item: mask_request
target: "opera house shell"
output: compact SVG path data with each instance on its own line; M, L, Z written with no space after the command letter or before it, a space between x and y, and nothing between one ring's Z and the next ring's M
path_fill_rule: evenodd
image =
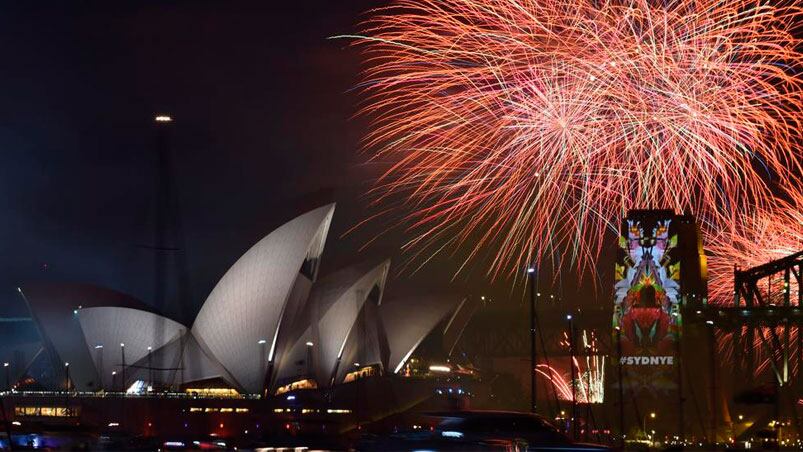
M69 383L78 391L112 391L144 385L155 389L183 390L189 387L226 387L244 394L275 394L300 387L328 387L348 381L355 371L389 373L398 372L425 336L436 326L456 317L462 300L432 299L424 296L383 300L390 261L359 265L340 270L318 279L319 266L335 207L333 203L308 212L275 229L249 249L226 272L208 296L192 324L187 326L157 313L145 303L112 290L81 284L38 284L20 288L42 337L43 353L55 370L69 364ZM56 390L67 384L57 371L52 379L37 383Z

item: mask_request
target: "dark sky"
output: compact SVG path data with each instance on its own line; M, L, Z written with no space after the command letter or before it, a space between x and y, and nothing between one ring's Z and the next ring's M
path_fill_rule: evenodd
M311 207L335 200L339 202L324 261L324 273L340 265L393 254L402 239L395 236L359 255L355 249L371 235L369 229L340 240L340 234L364 216L361 194L376 170L361 164L359 140L367 124L353 117L360 96L351 90L359 80L359 55L343 41L326 39L332 35L355 32L362 13L385 2L365 0L279 2L275 1L205 0L4 2L0 8L0 83L4 99L0 114L0 216L0 299L5 315L21 315L25 308L13 288L29 280L68 280L92 282L150 300L153 256L145 246L152 243L155 164L153 114L167 112L175 118L173 134L174 169L193 305L198 305L237 257L274 227ZM447 259L430 267L414 284L446 285L453 269ZM475 280L463 290L482 291L484 283ZM190 320L194 312L176 312L172 315Z

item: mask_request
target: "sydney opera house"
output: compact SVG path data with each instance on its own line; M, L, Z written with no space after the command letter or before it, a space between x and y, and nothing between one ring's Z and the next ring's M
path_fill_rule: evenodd
M464 297L424 294L401 296L386 293L390 261L353 266L319 277L319 268L335 206L330 204L302 214L263 237L234 263L211 291L191 324L183 324L157 312L148 304L113 290L82 284L51 283L27 285L19 289L42 339L38 357L50 371L21 370L13 379L13 391L5 408L21 424L65 417L83 425L120 426L126 413L141 412L126 425L130 431L155 429L153 418L161 418L161 424L210 430L202 433L223 435L233 423L223 420L229 412L243 431L257 428L264 413L298 419L300 414L354 414L355 405L370 398L371 391L400 391L394 399L399 407L430 400L436 385L426 374L452 372L444 354L440 366L425 362L418 378L411 378L410 359L423 339L436 333L447 352L471 316L469 304ZM366 417L375 417L398 409L385 403L371 407L364 402ZM210 418L202 422L193 421L188 413L204 413Z

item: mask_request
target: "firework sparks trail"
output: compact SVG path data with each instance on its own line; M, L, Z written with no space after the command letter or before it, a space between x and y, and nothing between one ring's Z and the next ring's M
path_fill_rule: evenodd
M734 298L734 266L747 269L803 251L803 192L795 191L789 193L790 201L777 200L775 209L763 208L737 219L736 226L733 230L725 230L714 236L707 248L710 257L708 290L710 299L714 304L725 305L733 304ZM782 278L769 278L767 284L765 298L771 304L782 304L784 292L789 291L792 302L796 304L800 289L795 278L790 279L788 288Z
M741 217L733 230L726 230L716 235L709 242L708 253L710 257L708 288L710 302L722 306L732 305L734 301L734 267L747 269L803 251L803 191L793 190L785 194L786 201L777 199L775 209L759 209L754 213ZM752 347L755 367L755 377L771 370L778 372L772 366L773 357L768 341L771 336L785 337L785 327L781 325L774 327L762 326L755 329L753 344L736 344L734 332L718 331L717 341L720 355L725 361L743 365L747 355L736 356L736 347ZM783 305L786 290L792 304L796 305L801 288L795 278L791 278L788 287L782 277L769 278L760 284L764 300L771 305ZM790 353L792 375L798 374L801 363L797 359L797 337L799 330L797 326L789 326L792 349ZM747 336L747 325L738 333L742 337Z
M524 263L537 263L548 257L573 260L580 271L589 269L600 251L605 232L614 229L625 209L658 207L692 211L709 224L729 225L734 217L770 197L766 180L789 186L788 174L800 174L801 162L792 145L800 136L801 78L797 75L803 61L792 29L803 15L792 3L767 4L743 0L654 1L646 0L403 0L375 12L352 41L363 49L366 65L362 87L366 96L360 112L371 118L373 126L364 143L374 160L392 164L371 193L391 212L409 213L402 223L415 235L404 247L414 249L409 259L426 262L431 256L466 245L470 250L458 272L474 259L488 259L488 274L493 278Z
M554 387L558 394L558 399L566 401L572 399L571 386L569 382L569 378L564 375L552 367L545 364L540 364L536 366L536 372L549 380ZM578 395L578 402L580 402L580 398Z
M577 402L582 404L587 403L604 403L604 382L605 356L600 354L595 334L582 330L582 344L585 351L585 356L580 357L585 363L585 368L582 367L577 357L572 358L572 364L575 368L576 374L575 382ZM568 401L572 400L572 386L571 377L560 372L554 368L544 364L538 364L536 368L536 372L546 378L556 390L558 399ZM559 343L565 348L569 349L568 334L564 332L564 339Z

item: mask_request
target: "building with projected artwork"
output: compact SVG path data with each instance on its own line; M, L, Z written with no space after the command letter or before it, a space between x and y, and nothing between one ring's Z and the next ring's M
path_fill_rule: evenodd
M310 410L326 406L338 413L350 412L352 408L330 408L341 392L349 393L350 383L397 375L424 338L440 325L445 337L453 337L469 318L459 314L466 304L463 297L422 293L411 296L385 294L390 261L355 265L319 278L319 267L335 205L329 205L308 212L279 227L257 242L230 267L210 293L191 325L186 325L161 315L147 304L116 291L83 284L35 284L20 288L43 340L40 356L54 371L26 375L41 389L83 394L83 411L88 413L98 394L121 394L131 400L164 394L193 396L191 400L229 398L244 412L258 411L257 407L241 405L255 399L292 400L310 398ZM210 406L182 406L180 410L205 409ZM17 384L18 394L22 398L23 384Z
M699 230L692 215L679 215L671 210L633 210L628 213L621 226L617 259L615 267L613 326L614 338L621 350L617 363L623 368L623 385L628 397L638 397L642 402L641 410L648 413L659 408L663 415L663 422L678 413L673 413L674 401L683 399L679 392L683 376L680 370L682 353L681 340L684 333L684 306L706 302L706 263Z

